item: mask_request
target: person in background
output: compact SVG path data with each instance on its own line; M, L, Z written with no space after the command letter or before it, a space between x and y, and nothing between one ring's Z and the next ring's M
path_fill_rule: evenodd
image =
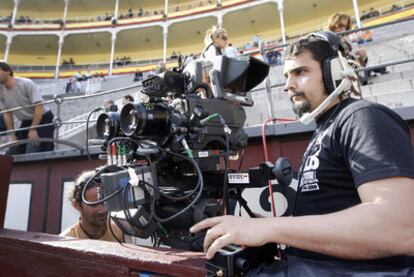
M61 236L66 236L84 239L92 239L96 240L125 242L125 236L112 220L108 220L108 212L103 203L102 204L90 205L85 204L82 198L82 192L88 180L90 180L94 175L96 171L83 171L75 181L69 192L69 196L68 198L71 204L80 214L79 221L66 229L59 234ZM88 186L84 196L87 201L97 201L98 199L97 195L102 185L97 181L92 181ZM109 221L111 225L109 227Z
M228 40L227 32L225 29L217 27L218 26L213 26L208 30L207 31L204 39L205 47L202 52L201 57L204 59L210 60L215 57L218 56L223 55L225 49L227 44L227 38Z
M104 103L105 112L116 112L118 111L118 107L114 102L112 99L106 99L105 98Z
M228 47L226 47L224 55L226 55L228 57L232 58L236 58L238 56L238 52L237 48L232 45L232 43L229 43Z
M51 151L54 149L54 142L40 142L38 138L53 138L54 132L54 125L34 128L31 126L52 124L54 115L46 105L40 104L33 107L23 109L12 112L7 112L3 113L4 120L7 130L14 130L14 125L13 114L21 121L20 128L32 127L28 130L22 130L8 134L9 142L26 139L30 139L31 143L18 145L10 148L8 152L10 155L29 153ZM0 110L5 110L18 107L22 107L42 102L43 98L40 94L35 83L31 79L15 77L12 69L5 61L0 61Z
M365 67L368 61L368 56L366 50L362 48L354 48L353 45L352 40L349 35L345 35L341 37L343 47L345 51L345 54L358 63L360 66ZM332 32L339 33L347 31L352 29L352 21L350 16L346 14L338 12L332 15L328 20L328 24L327 29Z
M156 69L156 74L159 74L164 72L167 71L166 64L164 62L160 62L157 68Z
M351 35L345 35L341 37L342 44L341 44L344 49L347 58L351 59L357 63L360 67L366 67L368 63L368 55L366 49L357 46L353 48L353 41L357 41L364 38L363 37L364 32L360 33L355 33ZM346 31L351 30L352 26L352 21L350 16L346 14L342 13L335 13L329 18L328 23L328 30L335 33L340 33ZM368 82L368 77L374 73L387 74L386 66L372 70L365 70L362 75L359 75L362 85L366 85ZM370 40L372 41L373 37L372 31L367 31Z
M134 103L134 98L130 95L129 94L124 96L123 95L122 102L122 106L123 106L129 103Z

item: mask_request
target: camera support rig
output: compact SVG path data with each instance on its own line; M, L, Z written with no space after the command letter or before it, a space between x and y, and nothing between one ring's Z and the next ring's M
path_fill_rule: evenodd
M97 122L97 131L98 137L105 140L103 147L107 153L108 165L98 170L95 177L100 178L103 184L102 197L97 201L84 203L89 204L105 203L115 223L126 233L143 238L154 237L155 245L162 243L176 248L201 251L204 233L194 235L189 233L189 228L196 223L208 217L233 213L236 201L247 211L250 216L254 215L241 195L243 188L262 187L268 186L268 180L277 179L280 185L289 185L292 178L292 169L287 160L282 158L273 165L269 161L245 172L229 171L229 156L246 146L248 137L243 128L246 116L243 106L252 106L253 102L248 92L264 80L269 70L268 65L252 57L244 57L237 59L221 56L209 61L195 61L181 71L168 71L143 81L143 93L149 96L149 103L131 103L124 106L120 113L111 112L99 115ZM207 67L210 84L205 84L202 77ZM204 98L197 95L200 89L208 92Z

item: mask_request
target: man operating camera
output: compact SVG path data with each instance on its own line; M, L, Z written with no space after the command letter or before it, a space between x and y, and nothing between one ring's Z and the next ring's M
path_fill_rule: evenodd
M317 127L304 155L299 172L299 181L293 217L263 218L248 218L229 216L209 218L193 226L190 231L194 233L208 228L203 246L209 260L223 247L229 244L236 244L250 247L263 245L272 242L287 245L286 259L258 267L249 273L267 276L324 276L378 272L408 276L414 276L414 241L414 156L408 127L396 113L384 106L350 97L352 86L341 89L332 78L335 63L340 57L338 38L331 32L322 32L309 35L293 43L286 52L284 72L286 79L285 90L293 104L294 110L300 117L315 118Z

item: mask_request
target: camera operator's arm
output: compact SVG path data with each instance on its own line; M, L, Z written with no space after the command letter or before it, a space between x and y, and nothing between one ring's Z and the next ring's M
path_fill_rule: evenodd
M7 130L11 130L14 129L14 125L12 113L10 112L5 112L3 115L5 125L6 125ZM18 140L17 139L15 133L13 132L14 133L9 133L8 136L10 142Z
M41 120L43 115L44 109L43 105L37 105L36 107L35 105L34 115L33 117L31 126L36 126L40 124ZM28 138L32 140L37 140L39 137L37 130L38 129L33 128L29 130L28 134Z
M229 216L207 219L190 228L193 233L202 229L210 228L207 233L204 245L208 258L212 258L217 251L224 246L231 243L248 246L259 246L269 242L275 242L336 257L352 259L366 259L377 258L395 255L414 255L414 205L411 200L414 193L414 179L402 177L395 177L368 182L360 186L358 190L362 203L351 208L333 214L296 217L286 217L259 219L243 218Z

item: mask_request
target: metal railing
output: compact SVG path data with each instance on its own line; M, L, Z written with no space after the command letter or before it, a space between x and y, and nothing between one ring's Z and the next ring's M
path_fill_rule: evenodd
M88 114L84 114L74 118L68 121L62 121L61 116L61 108L62 104L66 101L71 101L75 100L95 97L110 94L117 92L130 90L131 89L140 87L142 83L139 83L117 89L110 90L94 94L77 96L68 97L64 97L61 95L55 95L53 100L48 100L25 106L21 107L17 107L1 111L0 110L0 115L9 112L13 112L46 104L53 104L57 105L56 111L57 111L52 123L44 124L22 128L17 128L0 132L0 136L5 135L19 131L28 130L35 128L50 126L55 126L55 132L54 139L42 138L39 139L40 142L48 142L52 141L58 144L56 145L62 144L61 137L66 136L74 130L79 128L83 126L87 123L86 119ZM20 141L11 142L4 145L0 145L0 149L2 149L21 144L24 144L28 142L27 140L18 140ZM84 152L84 147L76 144L72 143L66 141L64 144L75 147L77 149L82 153ZM94 122L97 116L96 114L89 122ZM70 126L63 129L61 126ZM64 132L61 136L61 127Z
M54 125L55 127L55 143L61 143L60 139L67 136L72 131L80 128L86 124L86 120L85 119L88 114L84 114L67 121L61 121L61 107L63 102L105 95L140 87L140 83L128 86L89 95L85 95L68 97L64 97L61 95L55 95L54 100L49 100L34 104L29 105L22 107L18 107L6 110L0 112L0 114L7 112L12 112L41 105L54 103L57 107L57 111L53 123L10 130L0 132L0 135L8 134L14 132L21 130L27 130L33 128ZM386 66L390 66L407 63L414 62L414 57L402 60L358 69L355 71L362 71L371 70ZM345 32L342 34L346 34L363 30L376 28L408 21L414 19L414 18L409 18L381 24L377 25ZM270 86L270 88L275 88L283 86L285 83L279 83ZM253 92L263 90L265 88L257 88L250 91ZM84 148L78 145L74 148L81 149L81 153ZM94 122L97 116L96 115L89 121ZM0 149L4 148L6 146L0 146ZM275 48L280 48L280 46L276 46ZM63 128L61 126L69 126Z

